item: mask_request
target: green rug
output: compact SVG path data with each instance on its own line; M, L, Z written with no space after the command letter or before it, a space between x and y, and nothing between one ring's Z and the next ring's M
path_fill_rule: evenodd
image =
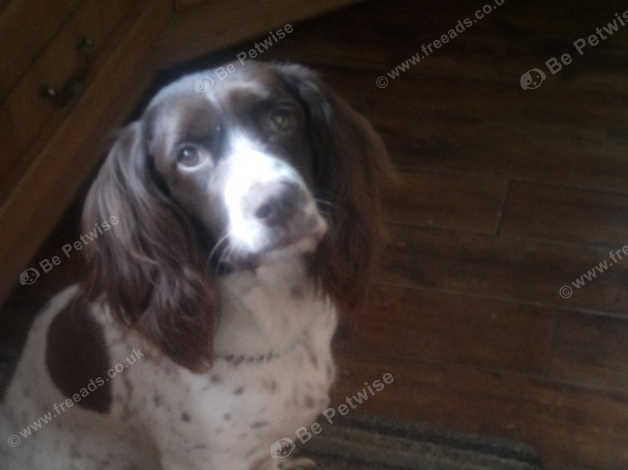
M491 470L542 470L538 453L528 445L504 439L469 435L422 424L402 424L378 418L364 417L338 420L331 425L323 418L318 422L325 425L320 433L304 444L299 444L298 454L311 458L319 464L319 468L326 470Z

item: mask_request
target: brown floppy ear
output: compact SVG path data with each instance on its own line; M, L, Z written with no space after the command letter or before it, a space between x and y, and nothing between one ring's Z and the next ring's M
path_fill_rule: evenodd
M89 266L87 290L93 299L103 294L115 317L125 325L132 327L178 364L193 370L204 370L211 361L212 341L216 321L217 287L206 271L206 258L199 235L193 224L168 195L153 167L148 154L143 121L131 123L121 131L87 196L83 210L82 225L84 234L103 232L95 239L87 243L84 250Z
M366 119L330 90L313 71L298 65L274 65L280 79L301 100L306 112L311 142L314 152L313 166L316 197L325 202L319 203L321 213L325 214L331 228L320 245L313 263L313 270L323 288L341 309L355 309L364 298L380 246L385 237L381 205L382 187L395 182L396 176L381 138Z

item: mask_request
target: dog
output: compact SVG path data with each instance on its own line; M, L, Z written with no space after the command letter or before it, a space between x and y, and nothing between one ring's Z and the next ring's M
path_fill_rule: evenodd
M394 173L383 142L366 119L330 90L315 72L298 64L251 62L210 87L198 86L212 70L185 75L158 91L138 119L121 129L85 199L82 220L85 235L100 227L98 237L83 248L89 268L87 278L56 295L36 319L2 405L2 429L8 437L1 450L9 469L48 469L269 470L306 467L311 461L278 457L274 444L310 423L327 407L336 371L330 346L340 314L356 313L364 296L383 234L381 192Z

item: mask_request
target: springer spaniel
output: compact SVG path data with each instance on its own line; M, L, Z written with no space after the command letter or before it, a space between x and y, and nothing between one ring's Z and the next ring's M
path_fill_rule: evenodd
M89 279L58 294L37 318L4 401L0 429L8 438L0 444L1 468L61 470L79 469L250 470L304 467L309 461L277 458L276 440L283 443L327 408L335 370L330 345L337 323L336 312L354 312L364 294L382 229L379 199L383 182L393 174L383 143L368 122L328 89L310 69L297 65L251 62L209 89L197 86L207 76L201 73L186 75L159 91L138 120L123 128L87 196L83 213L84 233L97 226L110 228L83 248L89 264Z

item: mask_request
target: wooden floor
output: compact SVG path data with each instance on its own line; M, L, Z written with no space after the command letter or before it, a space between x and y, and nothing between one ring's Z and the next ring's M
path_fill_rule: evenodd
M628 255L580 289L573 287L573 297L564 300L558 292L628 243L628 26L580 58L571 42L590 34L628 7L620 2L596 2L584 7L570 2L506 2L503 6L380 90L374 80L419 50L421 45L438 38L463 18L470 17L484 2L447 0L438 2L398 1L372 2L295 28L295 33L270 52L273 58L299 61L317 68L378 127L404 177L404 189L387 200L393 241L383 261L379 282L371 296L368 310L346 322L336 344L344 371L334 395L337 404L385 372L393 373L396 381L357 410L440 424L468 431L512 437L536 445L550 469L628 469ZM573 54L574 62L554 77L550 75L540 89L525 91L519 86L522 73L565 51Z
M386 372L393 374L395 381L355 411L439 424L460 430L520 439L539 448L547 469L592 470L628 469L628 256L623 254L607 271L577 287L571 283L628 243L628 24L607 40L577 56L571 43L594 32L628 7L625 2L518 2L510 1L381 89L375 80L481 7L483 2L447 0L436 2L390 1L366 3L295 27L293 33L260 58L298 61L315 67L380 130L403 177L403 190L386 198L392 240L364 313L346 318L335 342L342 369L332 402L337 404ZM20 343L29 316L14 314L26 305L31 309L49 292L22 287L17 290L0 325L7 351ZM535 90L523 91L519 84L522 73L565 51L574 55L574 62ZM37 259L55 254L75 229L76 213L71 211ZM81 262L72 258L48 277L70 278ZM563 299L558 291L564 285L572 287L572 296Z

